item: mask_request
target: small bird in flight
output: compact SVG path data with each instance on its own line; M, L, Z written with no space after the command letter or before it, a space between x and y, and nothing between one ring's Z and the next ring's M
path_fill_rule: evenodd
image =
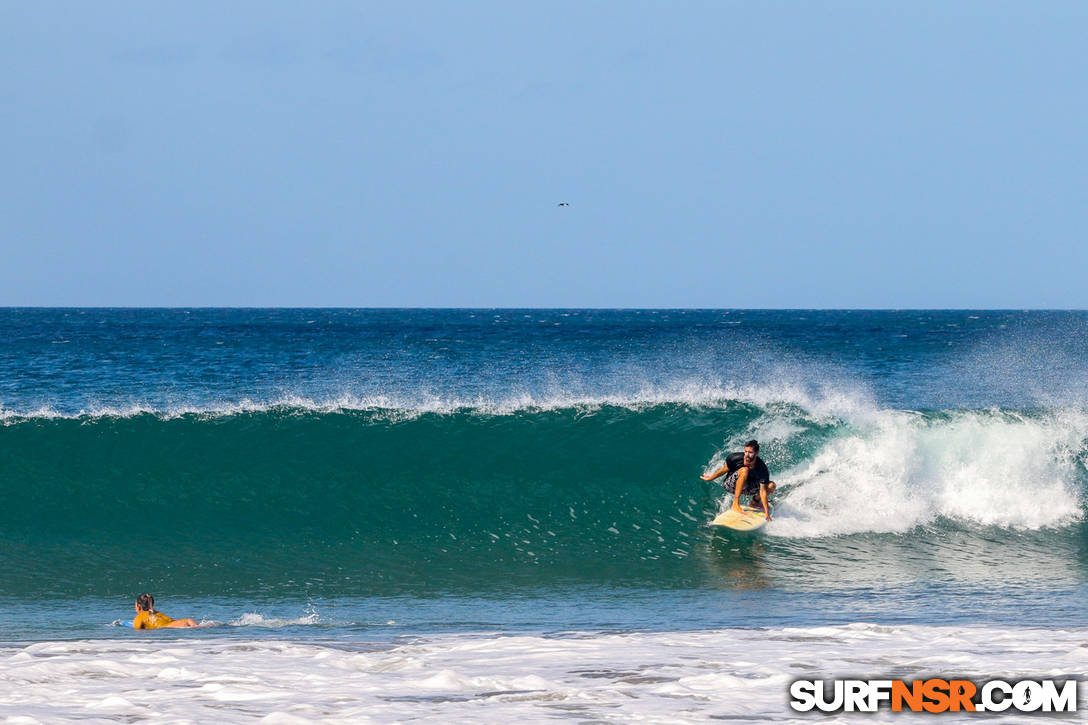
M565 202L560 202L558 205L558 206L563 207L568 207L570 206L569 203Z

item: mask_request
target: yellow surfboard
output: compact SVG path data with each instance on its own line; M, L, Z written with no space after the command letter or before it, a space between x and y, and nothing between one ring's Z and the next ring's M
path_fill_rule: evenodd
M766 514L760 509L748 506L741 506L741 512L737 512L731 509L726 510L711 521L711 525L726 527L738 531L755 531L763 527L767 522Z

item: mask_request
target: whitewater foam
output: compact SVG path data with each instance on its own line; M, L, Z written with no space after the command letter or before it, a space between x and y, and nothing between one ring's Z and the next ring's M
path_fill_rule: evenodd
M1068 525L1082 518L1078 478L1083 476L1083 458L1088 449L1088 414L1076 410L1054 411L1032 417L1014 412L991 410L987 411L958 411L927 416L904 411L883 411L873 417L876 423L861 429L846 428L811 459L778 477L781 493L775 525L766 530L772 535L812 537L866 532L901 533L933 523L942 517L968 524L1030 530Z
M539 721L576 714L579 720L616 720L658 723L694 723L716 718L810 722L788 709L788 684L802 673L807 678L858 677L911 679L955 675L982 679L1037 677L1082 678L1088 674L1082 653L1088 630L945 626L879 626L857 622L850 625L649 633L570 632L558 635L485 633L423 637L398 645L242 640L146 637L91 641L51 642L0 648L0 680L12 686L0 689L0 715L20 723L71 722L113 718L229 722L297 722L319 720L342 722L494 722ZM868 722L923 722L930 718L888 711L863 718ZM821 717L822 722L857 722L856 714ZM994 715L987 722L1016 722L1023 717ZM941 721L957 722L955 713Z

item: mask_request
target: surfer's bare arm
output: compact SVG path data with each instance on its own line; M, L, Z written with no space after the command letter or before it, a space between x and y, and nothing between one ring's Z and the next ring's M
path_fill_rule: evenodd
M701 475L702 480L711 481L715 479L728 472L728 463L712 474L705 474Z

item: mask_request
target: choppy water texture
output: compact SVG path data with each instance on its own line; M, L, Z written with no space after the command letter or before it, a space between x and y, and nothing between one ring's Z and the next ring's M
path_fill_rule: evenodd
M5 310L0 314L0 641L100 639L108 652L146 641L125 626L136 592L153 590L166 612L218 626L176 636L229 643L284 641L378 647L381 653L324 656L383 660L400 637L428 637L441 652L461 651L461 636L523 636L501 646L549 648L541 638L593 631L596 644L615 633L658 633L664 653L683 632L854 626L858 622L927 629L957 622L1013 629L1029 610L1037 626L1085 628L1088 452L1088 314L1072 312L915 311L243 310ZM780 488L774 520L759 536L730 535L706 526L723 504L721 487L698 478L754 436ZM503 669L493 688L470 666L402 696L471 703L490 687L503 704L556 688ZM46 650L15 648L4 676L15 677ZM800 646L782 651L781 671L813 654ZM139 711L105 698L102 712ZM188 649L166 670L186 673ZM59 652L77 670L81 653ZM748 714L779 712L764 702ZM404 716L391 699L390 718Z

